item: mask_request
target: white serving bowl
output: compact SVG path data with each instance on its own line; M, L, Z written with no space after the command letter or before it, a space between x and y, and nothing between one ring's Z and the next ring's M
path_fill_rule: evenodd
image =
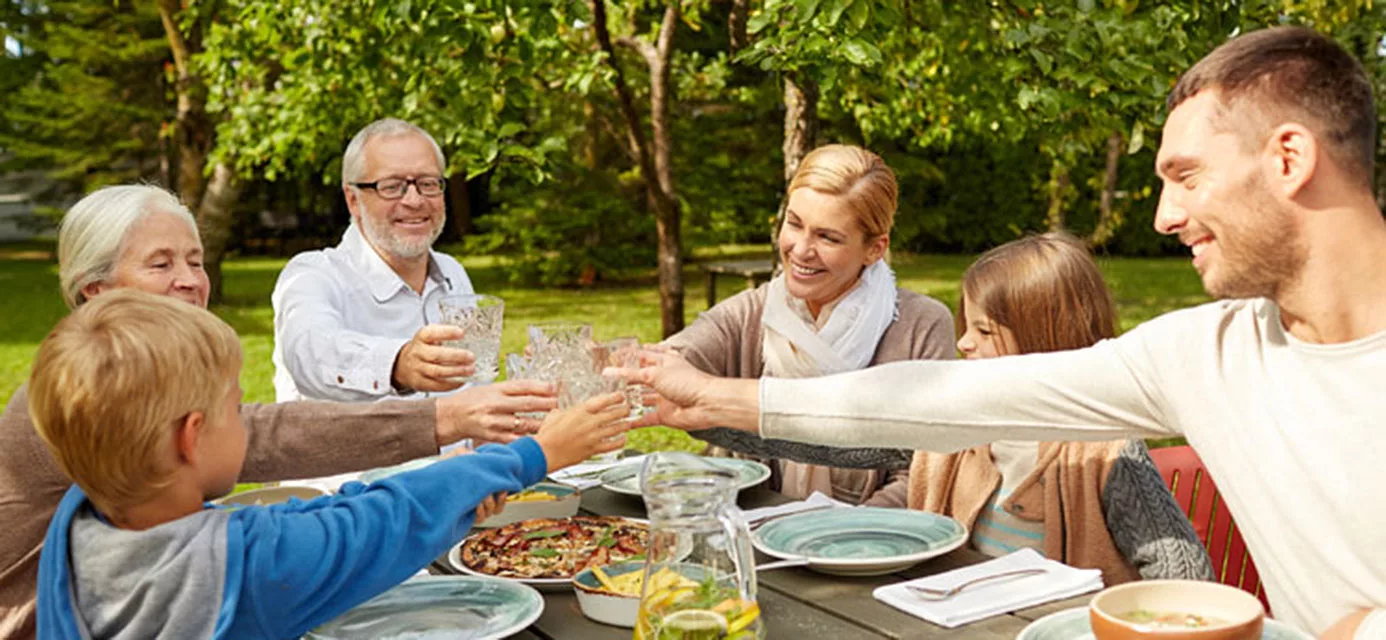
M556 496L557 500L514 502L507 502L502 512L475 524L479 528L491 528L535 518L566 518L577 514L581 501L581 492L574 486L555 482L545 481L533 485L530 489Z
M581 612L589 618L601 623L620 627L633 628L637 618L640 600L640 596L617 595L603 589L590 567L575 575L572 581ZM602 567L603 571L611 577L644 570L644 561L618 563Z

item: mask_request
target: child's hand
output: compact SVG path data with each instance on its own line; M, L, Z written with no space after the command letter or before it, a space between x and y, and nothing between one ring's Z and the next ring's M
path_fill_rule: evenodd
M479 522L502 512L508 495L505 491L486 497L476 508L476 514L473 522Z
M594 455L621 449L625 443L625 433L631 426L625 419L630 413L621 393L611 393L589 399L580 407L551 412L535 437L547 457L548 472L552 472L582 461Z

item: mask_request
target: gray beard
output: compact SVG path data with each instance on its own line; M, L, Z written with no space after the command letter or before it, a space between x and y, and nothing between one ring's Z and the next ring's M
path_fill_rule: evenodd
M433 243L442 234L442 222L433 229L427 242L411 243L400 242L388 229L383 233L379 233L374 223L363 216L362 223L362 231L371 244L379 250L401 260L413 260L427 255ZM384 225L388 228L388 222Z

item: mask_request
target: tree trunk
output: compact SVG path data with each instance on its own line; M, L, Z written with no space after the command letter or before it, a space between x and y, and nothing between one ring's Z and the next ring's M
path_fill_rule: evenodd
M233 167L227 163L219 163L214 168L201 203L195 211L204 250L204 261L211 283L211 300L220 301L222 294L222 276L221 263L230 238L235 205L245 184L237 176Z
M467 174L465 170L456 173L448 177L447 196L451 217L450 224L459 241L462 241L473 229Z
M730 53L734 54L749 45L747 29L747 22L749 10L749 0L733 0L728 20Z
M672 55L672 42L679 20L681 0L670 0L659 33L656 54L650 60L651 86L651 124L653 131L654 166L659 187L655 192L659 274L661 294L661 321L664 337L670 337L684 328L684 291L682 275L683 259L681 248L681 213L671 173L671 157L673 150L672 134L669 119L670 66Z
M172 56L176 75L176 117L174 133L178 153L176 190L185 205L194 212L198 210L206 185L205 172L207 155L210 150L210 124L205 113L205 100L202 96L200 82L191 69L191 60L197 39L184 36L178 25L178 17L181 7L179 0L158 0L158 9Z
M176 189L181 200L195 215L204 247L204 264L211 282L210 303L220 302L222 295L221 261L229 241L234 220L234 207L244 186L231 165L226 163L217 164L208 179L207 160L213 146L215 134L214 124L205 111L205 89L192 68L191 57L201 49L199 33L184 34L179 27L180 0L158 0L158 8L177 74L176 90L177 106L174 138L177 146L177 174Z
M669 120L670 63L672 55L673 36L679 20L680 2L673 0L667 7L655 45L633 37L621 38L620 43L633 49L645 57L651 76L651 124L653 131L653 149L647 146L642 123L620 66L608 31L604 0L592 0L594 32L599 45L605 54L605 61L613 69L613 82L627 127L627 137L644 179L648 202L656 217L658 266L662 333L665 338L682 330L684 323L682 267L683 263L680 233L681 213L671 173L672 138Z
M1048 182L1049 200L1046 217L1047 228L1051 231L1063 230L1065 225L1067 192L1070 184L1069 168L1060 158L1054 157L1052 161L1049 184Z
M1121 222L1114 209L1114 201L1118 178L1119 164L1123 139L1121 133L1114 133L1108 138L1103 190L1099 202L1099 216L1095 227L1088 239L1089 246L1101 246L1111 239Z
M782 149L784 178L787 189L802 160L814 147L818 126L818 112L819 92L816 83L809 79L787 74L783 82L783 98L785 109ZM772 262L779 264L778 236L786 214L788 197L787 191L782 198L772 229Z

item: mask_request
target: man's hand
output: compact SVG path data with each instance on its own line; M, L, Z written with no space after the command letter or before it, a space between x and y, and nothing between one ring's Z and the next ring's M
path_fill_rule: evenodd
M457 326L435 324L423 326L398 352L393 368L391 381L394 386L420 391L436 392L453 390L465 384L464 378L473 375L475 358L470 351L443 345L446 341L461 340L465 331Z
M507 443L521 436L537 432L541 420L517 416L518 413L544 413L557 407L556 391L551 383L528 380L515 380L474 387L438 400L436 436L440 447L468 438L481 441Z
M625 420L629 413L629 407L625 404L622 394L612 393L590 398L580 406L561 411L551 412L535 437L546 456L548 471L552 472L582 461L594 455L621 449L625 443L625 433L630 427L629 421Z
M728 394L743 395L745 383L755 384L754 380L727 380L714 377L695 368L673 350L665 347L651 347L641 352L641 367L637 369L608 368L603 375L623 377L631 384L644 384L658 394L653 398L646 396L646 406L651 406L651 399L656 410L646 414L632 423L633 427L661 425L688 430L725 426L755 430L756 420L752 418L749 427L732 422L722 423L731 416L724 416L719 406Z

